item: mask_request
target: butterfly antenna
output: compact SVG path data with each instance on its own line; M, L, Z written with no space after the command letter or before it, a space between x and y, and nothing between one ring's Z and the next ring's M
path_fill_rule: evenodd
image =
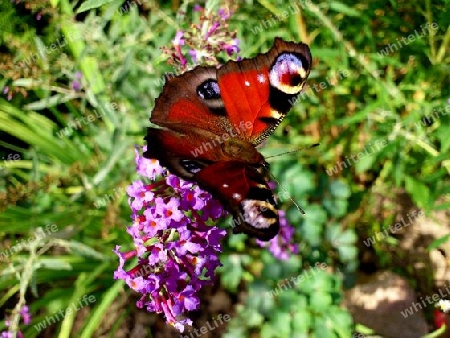
M305 215L306 214L304 210L291 198L289 193L287 191L281 184L273 175L273 174L269 172L270 175L273 180L277 182L278 185L283 192L283 193L288 195L290 200L291 200L301 214Z
M272 179L277 182L278 185L283 192L283 193L288 195L290 197L289 198L296 207L300 213L304 215L306 214L304 210L291 198L289 193L287 191L281 184L273 175L269 170L268 172ZM286 152L271 156L265 157L267 158L279 156L292 153L295 153L301 150L303 150L299 148L299 149L292 151ZM320 145L320 143L316 143L308 147L307 149L309 149Z
M264 157L267 158L265 159L275 157L283 155L288 154L299 152L299 151L304 150L304 148L300 148L295 150L282 153L276 155L268 156ZM320 145L320 143L315 143L317 144L314 144L306 148L307 149L309 149Z

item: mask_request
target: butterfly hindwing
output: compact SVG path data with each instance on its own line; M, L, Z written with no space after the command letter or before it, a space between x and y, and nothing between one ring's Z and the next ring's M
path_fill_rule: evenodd
M261 171L265 168L261 166L250 166L245 163L237 161L223 161L206 166L196 174L194 178L201 188L208 191L220 201L233 215L233 232L238 233L243 232L252 235L261 240L270 240L278 233L279 227L279 220L276 205L273 194L265 178Z
M178 123L173 123L170 129L166 129L148 128L146 139L148 143L147 151L143 154L147 158L151 158L158 159L162 165L166 167L173 173L186 179L192 179L192 175L186 172L181 164L186 163L180 160L208 163L238 160L247 165L264 162L263 156L256 149L253 145L241 139L235 138L224 140L207 130L201 128L183 125Z

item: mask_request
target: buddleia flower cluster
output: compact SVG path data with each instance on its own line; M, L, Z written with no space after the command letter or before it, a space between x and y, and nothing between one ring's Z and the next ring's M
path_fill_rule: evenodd
M144 158L136 150L136 159L137 171L143 178L132 183L127 189L132 215L132 223L126 230L133 240L134 250L123 253L118 245L114 252L119 256L120 264L114 275L115 279L122 279L131 288L142 295L136 305L150 312L163 313L168 323L183 333L184 325L192 325L192 321L182 316L185 312L198 309L200 303L198 295L202 287L213 284L215 269L221 265L218 255L221 251L220 241L226 235L226 231L210 224L212 224L225 215L224 209L211 195L192 183L188 183L164 170L157 161ZM125 263L132 259L138 260L132 269L125 270Z
M178 30L174 39L173 38L171 47L163 47L163 51L168 57L168 63L175 67L179 71L185 71L198 64L207 65L216 65L221 64L216 57L224 52L227 57L235 57L239 62L240 58L239 55L240 49L236 31L230 31L228 22L235 9L235 5L231 4L218 9L215 13L196 4L193 10L199 14L198 22L193 24L186 30ZM188 64L191 60L191 66Z

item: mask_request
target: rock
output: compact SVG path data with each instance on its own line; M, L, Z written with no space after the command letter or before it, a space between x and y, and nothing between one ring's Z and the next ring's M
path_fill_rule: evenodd
M391 272L381 272L376 274L366 284L359 284L345 293L343 305L347 308L352 315L356 323L362 324L372 329L385 338L393 337L399 337L418 338L428 333L428 326L414 291L405 279ZM411 315L404 311L410 309ZM416 304L414 309L413 304Z

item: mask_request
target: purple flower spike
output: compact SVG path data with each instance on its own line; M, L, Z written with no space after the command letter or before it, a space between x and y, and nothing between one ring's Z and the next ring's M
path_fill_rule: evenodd
M220 9L216 12L208 11L196 4L193 9L195 19L188 29L177 31L170 47L163 47L163 51L169 57L168 62L176 67L178 71L185 71L196 65L212 65L217 66L219 63L217 56L225 52L230 56L235 56L239 51L239 42L236 38L238 32L230 31L228 22L237 7L237 4L229 7ZM190 56L191 66L187 62L187 58Z
M19 313L22 317L25 325L29 325L29 324L31 321L31 314L29 312L29 308L26 304L25 306L23 306Z
M222 49L226 51L229 56L232 56L235 52L236 54L240 52L239 43L241 42L237 39L235 39L230 42L232 43L226 43L221 46Z
M197 4L195 4L193 10L195 12L202 12L204 9L201 5Z
M256 242L262 247L267 247L269 244L269 250L277 259L282 260L287 260L293 254L297 254L299 249L298 243L292 243L292 239L294 238L295 229L288 222L284 210L278 210L279 216L280 230L277 236L268 242L257 240Z
M82 76L82 73L78 71L77 71L75 75L75 79L72 83L72 89L76 91L79 91L81 88L81 84L80 80Z
M81 88L81 84L77 81L73 81L72 84L72 89L76 91L79 91Z
M215 32L220 25L220 23L218 22L214 22L211 28L209 29L204 38L206 40L208 40L211 35Z
M198 60L197 57L198 52L194 49L190 49L188 52L188 53L190 56L193 62L193 63L197 63Z
M185 45L184 34L182 31L177 31L175 38L171 41L175 49L175 53L174 55L175 57L180 63L183 68L187 65L187 61L183 54L180 46Z
M19 316L23 318L23 321L25 325L29 325L31 322L31 315L29 312L29 307L26 305L21 308L19 312ZM13 332L9 331L2 331L0 334L0 338L10 338L14 337L14 336ZM7 328L11 325L11 317L7 316L5 316L5 324ZM19 330L16 335L17 338L22 338L24 337L23 333Z
M157 160L149 159L143 157L139 155L139 149L135 149L135 161L137 168L137 173L142 176L150 178L151 180L155 180L156 176L162 175L164 171L164 169L160 166L158 161ZM143 151L146 151L146 146L144 146Z
M198 309L200 304L199 295L201 288L214 283L214 270L221 265L218 255L221 251L220 240L226 235L226 231L205 223L210 220L214 221L226 214L223 209L210 194L200 189L192 183L186 182L174 175L170 174L159 165L158 161L145 159L136 151L136 161L138 173L150 180L151 184L146 184L141 180L133 182L127 189L132 215L133 224L127 228L127 232L132 236L135 250L128 252L120 252L120 245L113 251L119 256L119 266L114 274L114 278L124 280L129 287L142 295L136 305L150 312L164 313L167 322L180 331L184 332L184 325L192 325L192 321L184 316L185 312ZM136 256L138 262L132 269L125 271L124 264Z
M176 46L183 45L184 45L185 42L183 37L184 35L185 34L181 31L177 31L175 38L172 40L172 44Z
M222 8L218 10L218 14L221 19L224 20L228 20L231 16L230 10L224 9Z

